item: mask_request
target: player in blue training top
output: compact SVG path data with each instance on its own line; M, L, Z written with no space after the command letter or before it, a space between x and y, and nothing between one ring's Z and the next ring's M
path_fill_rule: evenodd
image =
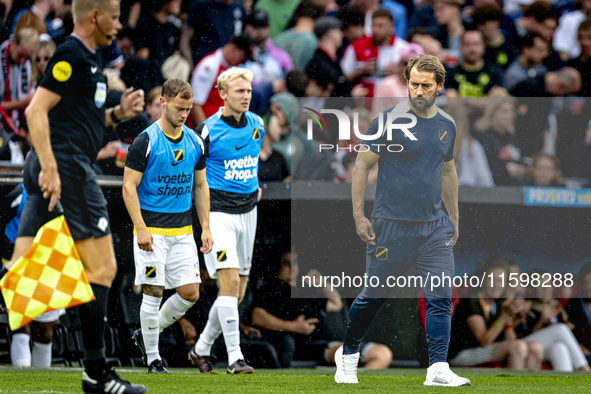
M257 220L257 206L261 191L258 184L258 160L264 129L263 120L257 115L248 111L252 93L251 81L253 76L251 71L233 67L220 74L217 80L218 92L224 103L217 113L211 116L195 129L206 142L208 149L206 161L211 200L211 231L214 243L213 252L205 256L206 267L211 278L218 279L219 294L210 311L207 323L196 345L189 354L193 362L203 372L211 372L213 368L209 359L213 343L222 332L228 354L228 374L253 373L254 369L246 364L240 348L240 339L238 305L244 296L251 267Z
M141 330L137 330L133 336L147 363L149 373L169 373L163 365L158 348L158 342L160 332L181 318L195 303L199 297L200 270L197 250L193 234L191 210L195 193L195 204L202 229L202 251L206 256L211 250L213 242L209 228L209 190L206 179L204 143L200 136L184 125L192 106L193 91L189 83L179 79L169 79L163 84L161 101L162 105L162 117L138 136L130 147L126 162L123 184L123 197L134 226L134 253L136 270L135 285L142 285L143 297L140 312ZM177 290L160 309L164 288Z
M445 69L436 57L429 55L420 55L411 59L405 71L410 99L383 113L397 118L397 114L416 119L416 125L411 128L392 130L390 137L386 131L368 151L359 153L354 167L352 188L353 210L358 236L367 243L366 262L367 277L376 276L383 282L386 277L400 275L413 264L420 277L448 275L452 277L454 269L453 248L458 237L458 184L453 155L456 128L454 120L434 104L436 94L444 87ZM446 362L450 336L451 314L451 287L432 291L424 286L423 290L427 305L426 327L429 353L429 366L425 385L452 386L468 386L471 382L454 374ZM366 286L351 306L350 315L343 347L339 348L335 355L337 370L335 377L336 383L358 383L357 372L360 344L377 311L388 297L387 288ZM371 223L364 215L364 202L369 172L378 161L379 166L376 194ZM380 129L379 116L369 128L367 135L374 135ZM402 145L402 151L395 145L395 149L387 149L390 144ZM442 211L442 199L450 217ZM387 123L387 116L383 116L383 121Z

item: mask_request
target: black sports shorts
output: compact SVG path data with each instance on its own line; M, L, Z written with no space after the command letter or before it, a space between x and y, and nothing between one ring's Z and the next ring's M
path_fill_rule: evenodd
M64 215L72 236L75 241L83 240L92 237L98 238L110 234L110 224L106 200L100 187L97 182L96 175L87 157L82 155L70 155L63 157L56 156L61 183L61 194L60 201L64 211ZM23 171L24 185L28 194L24 209L22 213L18 232L18 236L35 236L41 226L58 215L54 212L48 212L49 199L44 199L38 183L40 168L39 159L34 151L28 155Z

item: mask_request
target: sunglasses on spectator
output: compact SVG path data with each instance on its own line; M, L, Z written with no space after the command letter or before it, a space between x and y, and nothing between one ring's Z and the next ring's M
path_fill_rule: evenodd
M36 61L37 63L41 61L41 60L48 61L50 60L50 57L39 57L41 58L37 58Z

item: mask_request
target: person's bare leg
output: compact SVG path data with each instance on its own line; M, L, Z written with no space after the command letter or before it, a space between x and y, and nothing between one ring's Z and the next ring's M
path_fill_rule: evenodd
M492 350L490 361L507 361L507 367L511 369L522 370L525 368L525 361L528 355L528 348L526 343L521 340L509 340L495 343Z
M382 344L375 344L369 348L361 360L363 364L363 368L370 369L381 369L388 368L393 357L392 351L386 346Z
M244 298L246 291L249 279L249 277L247 276L239 276L240 280L239 289L238 304L240 304Z
M6 264L5 268L8 268L17 261L20 257L24 255L26 251L30 248L34 240L34 237L28 236L24 236L16 238L15 243L13 250L13 255L10 262Z
M533 341L531 342L527 342L528 348L528 356L527 356L525 368L529 370L541 370L541 364L543 360L544 356L544 349L543 345L538 342Z

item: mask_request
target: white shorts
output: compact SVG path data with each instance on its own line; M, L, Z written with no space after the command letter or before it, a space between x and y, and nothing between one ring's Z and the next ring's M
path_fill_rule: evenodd
M238 268L240 276L249 276L250 272L257 224L257 207L247 213L237 214L231 214L220 212L210 212L210 227L214 243L212 251L204 256L207 269L210 277L217 280L217 271L221 269Z
M59 320L59 317L65 314L65 310L64 308L60 308L55 310L44 313L41 315L33 319L33 321L41 323L46 323L55 322Z
M136 274L135 279L135 285L142 285L163 286L167 289L173 289L185 285L195 283L201 283L197 248L192 234L172 236L168 236L153 234L153 246L154 251L146 251L139 249L137 242L137 236L134 234L134 254Z

